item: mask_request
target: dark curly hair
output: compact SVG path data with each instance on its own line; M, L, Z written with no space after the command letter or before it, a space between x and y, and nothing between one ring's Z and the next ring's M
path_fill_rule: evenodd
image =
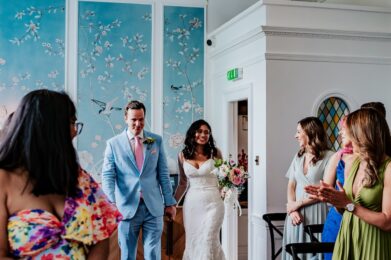
M370 108L374 109L378 112L384 117L386 117L386 110L384 104L381 102L367 102L369 103L365 103L361 105L361 108Z
M7 130L2 140L0 147L0 168L10 171L21 169L27 171L28 175L28 180L25 187L26 188L28 184L32 184L32 193L37 196L41 195L54 194L65 195L70 196L76 194L78 181L78 171L79 167L75 150L72 143L70 123L76 116L76 109L71 99L66 93L53 91L45 89L33 91L24 96L7 126Z
M307 117L297 122L301 127L308 138L308 147L309 151L304 147L299 150L298 155L300 158L306 151L314 155L313 159L311 161L312 164L316 164L316 162L322 159L325 151L329 150L329 145L327 140L327 136L324 128L320 120L316 117Z
M185 146L182 152L185 159L194 159L196 144L195 137L197 130L201 128L200 127L204 125L207 126L210 132L208 143L203 147L203 153L210 158L216 157L218 152L217 148L216 148L210 125L204 120L200 119L192 123L186 133L186 136L184 144Z

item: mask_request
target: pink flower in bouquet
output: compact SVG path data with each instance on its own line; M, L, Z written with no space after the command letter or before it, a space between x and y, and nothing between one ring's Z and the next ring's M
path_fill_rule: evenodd
M238 185L242 184L242 171L238 168L233 168L230 172L229 180L230 178L230 180L233 184L238 186Z

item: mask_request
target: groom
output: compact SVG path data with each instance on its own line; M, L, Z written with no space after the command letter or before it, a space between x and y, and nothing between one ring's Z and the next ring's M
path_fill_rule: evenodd
M144 252L144 259L152 260L161 259L161 236L163 228L163 216L164 212L171 219L175 218L176 212L175 206L176 202L172 195L172 191L166 159L163 147L162 138L158 135L143 130L146 110L142 102L130 101L125 109L125 121L129 127L125 131L107 141L102 172L102 183L103 189L110 201L114 202L124 217L118 228L118 236L122 260L136 260L137 244L140 229L142 229Z

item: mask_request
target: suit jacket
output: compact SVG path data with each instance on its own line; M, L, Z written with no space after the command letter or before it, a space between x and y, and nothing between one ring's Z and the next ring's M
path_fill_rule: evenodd
M176 205L176 202L172 195L172 191L165 153L163 147L162 138L158 135L148 132L144 130L144 138L152 138L156 140L152 143L148 144L144 144L144 163L141 172L139 170L125 130L125 131L107 141L102 172L102 187L111 202L114 202L125 219L130 219L135 215L140 201L140 194L141 190L145 204L152 215L156 217L164 215L164 206Z

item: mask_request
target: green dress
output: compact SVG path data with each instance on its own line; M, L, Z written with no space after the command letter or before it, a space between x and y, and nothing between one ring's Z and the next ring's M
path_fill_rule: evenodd
M369 259L391 259L391 232L386 232L373 225L367 223L350 212L344 211L341 227L335 245L332 260L343 259ZM384 180L384 174L386 167L391 160L389 157L388 159L383 162L378 172L380 180L372 188L362 187L354 199L352 189L354 180L356 176L360 162L359 158L355 160L345 183L344 188L347 195L353 202L373 211L380 212L382 207L382 200Z

